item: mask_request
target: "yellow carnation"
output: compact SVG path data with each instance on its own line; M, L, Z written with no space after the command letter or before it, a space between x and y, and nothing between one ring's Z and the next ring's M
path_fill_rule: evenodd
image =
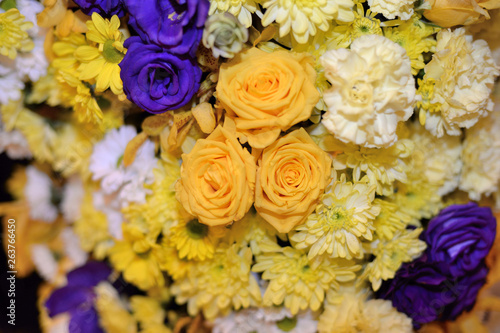
M287 130L296 123L307 120L319 99L319 94L314 85L316 74L312 57L305 53L297 53L285 51L277 51L270 54L256 48L252 48L229 61L221 66L218 84L216 90L218 101L227 112L226 117L234 121L237 132L242 143L248 142L253 148L265 148L277 139L281 131Z

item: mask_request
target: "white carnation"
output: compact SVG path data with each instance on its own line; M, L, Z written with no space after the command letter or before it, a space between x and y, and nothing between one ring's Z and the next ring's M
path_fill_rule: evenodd
M325 75L333 86L322 94L329 110L323 115L322 124L339 139L345 142L350 142L367 147L389 147L397 141L396 129L399 121L405 121L412 115L416 92L414 79L411 73L411 63L404 48L382 36L374 35L365 35L355 40L351 45L350 50L342 49L327 51L321 58L321 63L325 70Z
M450 135L461 135L461 128L469 128L477 123L478 119L484 116L493 109L493 103L489 97L496 77L500 74L499 68L496 66L487 43L483 40L472 41L472 36L465 34L465 29L461 28L452 31L450 29L442 30L438 33L436 51L432 59L424 68L425 72L424 80L435 79L434 98L429 102L439 106L440 112L431 112L427 111L425 127L434 135L441 137L445 132Z

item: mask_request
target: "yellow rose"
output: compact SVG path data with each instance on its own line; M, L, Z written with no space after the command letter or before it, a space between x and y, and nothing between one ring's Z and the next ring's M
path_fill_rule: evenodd
M424 11L424 16L430 21L443 27L452 27L458 25L467 25L479 22L490 18L487 9L500 8L500 0L428 0L433 9Z
M241 219L252 205L254 196L256 167L255 160L248 151L240 145L235 135L219 126L205 139L198 140L190 153L182 155L181 177L175 185L177 199L189 213L197 217L200 222L212 226L228 224Z
M277 139L281 131L285 131L298 122L307 120L310 116L313 108L319 100L319 94L314 85L316 73L313 67L313 59L310 55L285 51L277 51L270 54L256 48L252 48L245 52L241 53L230 61L221 65L218 82L216 90L218 102L227 112L226 116L234 121L239 138L242 143L248 142L253 148L265 148Z
M257 169L257 176L255 202L255 208L260 215L280 232L284 233L288 232L295 226L305 221L310 213L315 209L318 200L331 178L331 167L332 161L329 155L316 145L307 132L302 128L281 138L265 149L260 157Z

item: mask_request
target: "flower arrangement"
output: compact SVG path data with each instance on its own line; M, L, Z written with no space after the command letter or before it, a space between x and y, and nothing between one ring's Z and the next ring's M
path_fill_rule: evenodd
M174 333L187 332L241 333L424 332L485 332L494 328L500 307L494 289L500 279L499 246L496 217L500 208L500 84L499 0L325 0L309 1L289 0L1 0L0 9L0 149L15 167L5 186L13 201L0 204L4 227L3 242L11 270L21 279L36 271L45 280L39 289L40 326L44 332Z

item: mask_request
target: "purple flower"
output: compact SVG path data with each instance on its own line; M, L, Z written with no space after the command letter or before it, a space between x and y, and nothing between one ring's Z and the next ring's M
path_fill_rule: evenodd
M73 0L81 9L84 14L89 15L95 12L99 14L104 17L110 17L114 15L121 17L125 15L124 5L123 0Z
M489 207L480 207L474 203L469 203L465 205L453 205L446 208L441 211L438 216L434 217L430 222L427 229L423 235L424 240L429 244L428 252L429 260L436 262L444 268L448 269L452 276L460 276L476 269L489 252L494 242L496 231L496 220Z
M454 278L442 272L439 266L428 263L426 254L411 263L403 264L393 279L383 283L376 297L391 300L393 305L397 310L406 314L413 319L415 329L426 323L437 320L453 320L464 311L470 310L474 304L479 290L485 283L488 270L483 262L476 271L458 278Z
M52 317L62 313L68 312L70 316L69 333L102 333L103 331L99 325L97 312L94 307L95 294L93 288L101 281L106 280L111 273L111 269L104 263L100 262L90 262L68 273L66 286L55 290L46 301L45 306L47 307L49 316Z
M428 244L426 251L421 257L410 263L403 264L393 279L383 283L377 295L378 297L391 300L394 306L400 311L411 317L416 328L423 324L436 320L453 320L463 312L471 309L475 302L478 292L485 283L488 270L484 260L493 244L496 232L496 221L489 208L479 207L474 202L464 205L452 205L442 210L439 215L432 219L422 237Z
M130 37L123 45L128 48L127 53L119 65L121 69L121 76L125 92L129 100L150 113L160 113L181 107L188 103L198 90L200 85L201 71L194 59L178 57L153 44L144 44L139 37Z
M204 23L208 14L209 4L208 0L125 0L126 7L130 14L130 18L129 23L144 41L148 43L153 43L166 49L172 53L181 54L190 54L193 58L203 33Z

